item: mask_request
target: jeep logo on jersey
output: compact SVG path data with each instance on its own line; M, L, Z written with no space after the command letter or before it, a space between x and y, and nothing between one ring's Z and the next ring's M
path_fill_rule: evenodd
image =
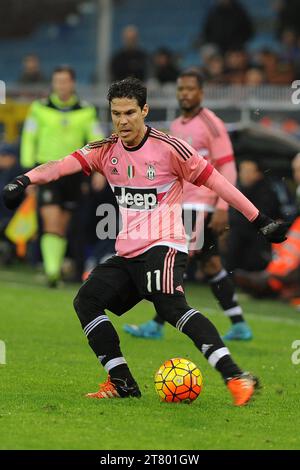
M114 187L114 193L116 198L119 205L125 208L139 210L147 210L155 208L157 205L157 191L155 188L151 189L136 188L118 187Z
M149 180L153 180L155 177L155 170L154 166L150 165L148 165L147 176L147 177Z

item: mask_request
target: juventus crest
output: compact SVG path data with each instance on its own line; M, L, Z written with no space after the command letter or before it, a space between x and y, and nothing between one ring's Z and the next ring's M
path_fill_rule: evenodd
M153 180L155 177L155 170L154 166L150 165L148 165L147 176L147 177L149 180Z

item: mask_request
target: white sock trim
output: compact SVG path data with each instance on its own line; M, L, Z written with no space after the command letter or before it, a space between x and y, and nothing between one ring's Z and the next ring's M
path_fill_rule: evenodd
M177 322L176 324L176 328L181 332L183 327L189 319L196 313L200 313L193 309L191 309L185 313Z
M102 315L96 318L87 325L86 326L83 330L86 335L87 337L91 331L102 322L105 321L110 321L108 317L106 315Z
M183 328L187 322L191 319L192 315L193 317L194 315L200 313L197 311L193 311L195 312L192 312L186 320L181 324L180 330L182 333L183 329Z
M214 367L215 367L219 360L223 357L227 355L230 355L230 353L227 347L223 347L215 351L208 357L208 361L211 366Z
M236 306L224 311L224 314L229 317L235 316L237 315L241 315L243 314L241 306Z
M208 283L214 283L218 282L224 278L228 275L227 271L224 269L221 270L221 271L208 281L210 282Z
M122 364L127 364L127 363L124 357L117 357L119 358L115 358L107 362L104 366L105 370L108 372L115 367Z

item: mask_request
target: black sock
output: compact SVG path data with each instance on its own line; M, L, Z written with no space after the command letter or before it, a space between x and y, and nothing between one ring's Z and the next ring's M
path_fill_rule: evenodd
M167 321L172 325L185 334L192 340L199 351L203 354L210 364L213 367L221 374L224 380L242 373L242 371L233 360L228 349L222 340L217 330L210 320L203 315L198 311L188 305L184 296L174 297L160 294L154 297L153 302L157 312Z
M191 338L196 346L203 354L210 364L213 367L220 373L225 381L229 378L236 376L242 373L242 371L233 360L228 349L223 342L218 332L213 324L204 316L199 312L194 309L188 310L176 324L177 328Z
M236 300L235 288L233 282L228 274L223 268L219 273L215 275L208 278L211 289L214 295L218 301L223 310L225 315L229 318L232 323L235 324L239 322L244 322L243 312L241 307Z
M136 382L135 381L130 371L126 361L121 352L119 337L115 329L107 316L103 314L101 315L84 327L84 331L87 336L89 344L103 366L112 379L117 378L127 381L128 386Z
M115 367L110 370L109 372L112 382L114 382L114 379L120 379L125 380L128 386L130 386L136 383L127 365L128 364L122 364L120 365Z
M220 372L225 382L229 379L233 377L239 376L243 372L233 361L230 355L227 355L220 359L216 366L215 366L219 373Z

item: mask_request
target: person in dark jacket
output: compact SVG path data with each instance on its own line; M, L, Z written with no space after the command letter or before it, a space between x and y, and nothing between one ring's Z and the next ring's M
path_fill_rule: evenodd
M228 240L228 253L226 257L226 262L228 271L233 271L237 268L243 269L249 271L257 271L265 268L271 258L271 245L256 233L248 222L243 219L236 210L230 209L229 217L230 223L230 228ZM239 166L239 189L245 196L263 212L275 219L280 218L280 203L276 194L267 178L265 178L263 171L258 162L250 159L241 162Z
M278 13L277 27L278 29L278 36L281 38L283 32L288 29L294 31L298 36L300 33L299 8L299 0L280 0L277 7Z
M289 220L291 224L290 228L286 235L287 239L280 245L272 244L272 258L266 267L262 270L254 271L250 272L242 269L237 269L234 274L235 282L247 292L255 296L261 297L266 296L276 297L284 301L288 301L300 311L300 215L300 152L294 158L292 162L293 177L296 187L295 203L297 216Z
M179 70L176 64L172 51L166 48L162 47L155 52L153 59L153 66L154 78L161 84L176 82L179 74Z
M202 36L203 42L217 45L224 54L228 49L238 48L242 48L245 44L253 35L253 28L252 21L246 10L244 8L237 0L218 0L217 5L209 12L204 25L203 38Z
M133 25L129 25L123 29L122 33L123 47L113 55L111 62L111 76L112 80L121 80L127 77L135 77L141 80L146 80L148 72L148 54L143 50L139 44L139 36L138 29Z

